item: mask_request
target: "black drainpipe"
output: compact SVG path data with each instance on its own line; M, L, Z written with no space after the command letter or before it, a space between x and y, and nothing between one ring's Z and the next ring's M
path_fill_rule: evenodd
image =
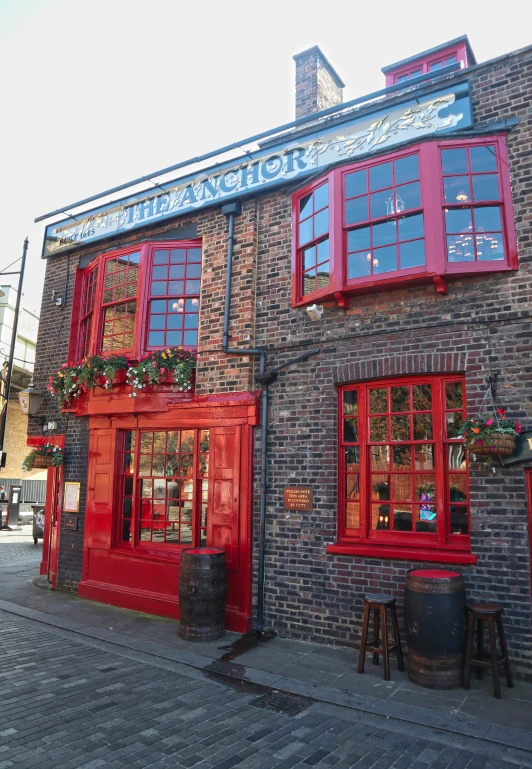
M260 510L259 543L258 593L257 604L257 631L260 635L264 630L264 584L265 562L266 510L267 484L267 443L268 431L269 385L276 380L280 370L320 352L320 348L310 351L293 360L281 365L266 373L266 351L262 348L228 348L233 251L234 245L234 217L241 214L241 203L238 201L222 207L222 214L228 218L229 225L228 234L227 265L222 349L224 353L236 355L260 355L260 365L259 374L255 376L255 380L262 386L262 402L261 425L262 432L261 449L261 495Z

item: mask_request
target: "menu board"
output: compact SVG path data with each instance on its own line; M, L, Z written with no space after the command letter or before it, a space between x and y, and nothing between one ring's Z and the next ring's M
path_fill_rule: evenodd
M64 487L64 496L63 511L65 512L78 513L80 508L80 482L65 482Z

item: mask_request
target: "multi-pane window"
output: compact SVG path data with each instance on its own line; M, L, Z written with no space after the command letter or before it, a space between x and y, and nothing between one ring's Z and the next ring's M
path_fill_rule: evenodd
M94 312L98 273L98 267L93 268L84 276L83 281L80 314L79 339L78 357L81 359L88 355L90 348L90 344L92 331Z
M299 201L299 224L298 237L301 248L302 275L301 284L301 294L305 295L329 285L329 251L330 245L328 233L329 229L329 187L326 182Z
M468 548L469 506L467 466L463 442L456 434L465 414L464 380L456 376L444 377L428 376L423 378L398 379L345 387L340 391L339 440L340 488L339 495L340 511L339 530L340 540L354 538L368 542L377 540L383 543L413 546L420 543L435 547Z
M135 544L154 543L194 546L205 546L207 539L208 470L209 456L209 430L189 430L153 431L125 431L123 437L121 495L121 541Z
M442 150L443 189L445 209L445 223L447 239L447 253L449 262L502 261L505 257L505 250L503 234L503 222L501 213L502 197L499 178L496 149L494 143L486 145Z
M151 269L148 332L148 349L172 346L195 347L197 343L198 329L201 268L201 248L184 248L158 249L154 251Z
M124 249L100 255L83 271L78 274L75 291L76 299L73 312L72 336L69 349L69 357L80 359L90 354L120 353L137 360L147 351L181 346L190 350L196 350L198 340L202 255L199 241L169 241L162 243L147 243L136 249Z
M137 302L136 298L137 294L140 256L139 251L105 260L104 281L102 301L102 317L101 352L109 352L128 349L133 347Z
M347 280L406 269L424 264L424 229L421 197L419 164L417 153L394 160L377 164L345 175L345 224L347 228ZM375 223L350 228L349 226L371 221Z
M465 140L430 141L386 155L335 168L294 195L293 285L292 292L293 305L335 300L344 307L346 295L372 290L380 283L403 285L409 282L434 281L438 290L445 292L447 276L517 269L518 264L505 139L488 137Z

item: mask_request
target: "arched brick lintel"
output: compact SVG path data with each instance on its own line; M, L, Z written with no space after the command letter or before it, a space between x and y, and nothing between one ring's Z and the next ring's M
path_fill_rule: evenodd
M398 356L365 360L337 366L333 371L333 380L335 384L339 384L397 376L433 373L465 373L467 362L467 353L420 353L403 356Z

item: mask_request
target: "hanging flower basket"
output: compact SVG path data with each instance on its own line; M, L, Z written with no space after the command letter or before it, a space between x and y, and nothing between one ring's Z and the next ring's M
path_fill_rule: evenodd
M27 472L33 469L43 469L51 466L56 467L62 465L64 456L61 448L51 444L35 447L30 453L22 462L22 469Z
M513 453L517 436L521 431L521 425L516 420L506 419L506 411L500 407L494 414L486 414L466 420L459 429L458 435L463 437L466 450L471 454L482 456L508 456Z
M515 448L516 442L515 435L500 433L494 433L481 439L477 439L466 442L466 446L470 453L478 455L508 456L512 454Z

